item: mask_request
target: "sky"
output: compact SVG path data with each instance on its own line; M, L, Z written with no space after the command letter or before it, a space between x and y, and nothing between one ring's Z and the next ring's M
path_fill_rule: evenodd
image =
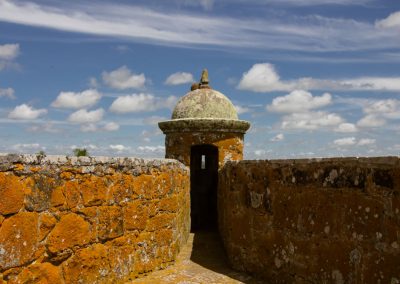
M161 159L164 155L164 136L157 126L157 122L169 119L178 99L188 92L192 83L199 80L203 68L208 69L211 86L224 94L233 102L241 119L251 122L251 127L245 136L245 159L260 159L400 155L400 0L140 0L136 1L118 0L65 1L55 0L21 1L0 0L0 153L37 153L43 150L46 154L71 155L74 148L86 148L91 156L123 156Z

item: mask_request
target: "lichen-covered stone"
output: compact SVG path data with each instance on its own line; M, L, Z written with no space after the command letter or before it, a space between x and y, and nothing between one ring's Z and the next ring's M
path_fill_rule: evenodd
M73 213L69 213L61 217L61 218L48 237L47 243L47 247L50 253L56 254L65 250L74 248L74 246L82 246L89 243L93 237L91 229L89 223L80 216Z
M400 187L397 176L400 171L400 159L394 157L380 158L335 158L325 159L228 162L219 173L219 226L226 250L231 263L237 269L253 273L272 283L385 283L394 283L400 279L399 268L400 262L400 224L398 220L399 193Z
M6 215L18 212L23 206L25 193L24 183L18 176L8 173L0 172L0 214Z
M61 284L65 283L62 277L60 268L49 263L45 262L46 263L35 263L23 269L21 273L19 273L16 277L12 277L8 282L10 284L29 283L52 284Z
M0 271L2 270L20 266L27 264L35 259L35 254L38 248L39 234L38 226L39 218L37 213L25 212L21 212L6 219L0 227Z

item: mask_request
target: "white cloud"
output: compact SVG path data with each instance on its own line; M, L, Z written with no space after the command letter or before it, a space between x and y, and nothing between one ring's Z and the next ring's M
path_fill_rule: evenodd
M192 6L196 7L199 6L203 8L203 9L207 11L212 9L214 4L214 0L177 0L179 4L181 4L187 6Z
M305 77L292 80L281 80L273 65L269 63L259 63L253 65L248 71L243 73L242 77L237 87L242 90L246 90L254 92L291 91L299 89L306 90L322 90L355 91L400 91L400 77L365 77L345 79L338 80L320 79Z
M82 92L60 92L56 100L52 102L51 106L58 108L76 109L90 107L96 104L100 100L102 96L97 90L93 89L89 89Z
M386 124L386 120L376 115L367 115L361 119L357 122L357 126L362 127L378 127L382 126Z
M6 97L10 99L15 99L15 98L14 91L15 93L14 89L10 88L2 89L0 87L0 97Z
M333 131L344 133L348 133L357 132L358 130L356 126L352 123L342 123L338 125L338 127Z
M28 143L22 144L24 143L19 143L14 145L10 148L14 151L21 152L31 152L41 150L45 150L46 148L47 147L43 147L38 143Z
M267 110L274 112L283 113L304 112L329 105L331 102L331 96L329 93L325 93L321 96L314 96L310 93L306 91L300 90L296 90L285 96L277 97L273 99L272 104L267 106Z
M354 137L345 137L347 138L342 138L334 140L334 142L333 143L338 146L351 146L356 144L356 138Z
M157 145L159 146L140 146L136 149L141 152L160 153L163 153L165 150L165 146Z
M119 90L123 90L132 88L136 89L140 89L144 87L146 80L144 73L138 74L133 74L125 65L119 68L110 72L103 72L102 77L105 84L111 87Z
M58 133L61 131L58 129L54 128L54 124L50 122L46 122L46 123L37 124L33 125L28 128L27 127L27 131L37 133L47 132L48 133Z
M94 132L98 131L98 129L96 125L97 124L91 123L87 123L89 124L82 124L80 128L80 131L85 132Z
M141 94L134 94L120 97L116 98L110 107L110 111L115 113L119 113L140 112L153 111L164 108L172 108L176 103L177 99L175 96L171 96L165 99L153 96L154 95L139 93Z
M400 28L400 11L398 11L391 14L386 18L381 20L376 21L376 26L380 28L396 28L394 27Z
M130 148L120 144L115 144L117 145L109 145L109 148L114 151L118 152L122 152L130 149Z
M172 74L165 80L165 84L168 85L177 85L191 83L195 81L192 74L191 73L183 72L178 72L173 74Z
M117 131L120 127L120 125L114 122L109 122L105 124L103 128L106 131Z
M73 113L68 117L68 121L72 122L73 123L86 124L95 123L101 120L104 114L104 110L100 107L99 109L91 111L87 111L86 109L82 109L77 111Z
M273 142L278 142L284 140L284 134L282 133L280 133L278 134L272 138L269 140Z
M269 63L258 63L260 64L255 64L251 67L249 71L243 73L242 78L239 83L238 88L242 90L248 90L256 92L266 92L276 90L286 91L288 88L280 82L280 78L273 65Z
M250 111L250 108L238 105L234 105L234 106L236 110L239 115L242 114L246 113Z
M8 118L12 119L21 120L34 120L47 113L47 109L35 109L32 107L26 104L22 104L22 105L17 106L8 114Z
M376 143L376 140L374 139L362 138L364 139L360 139L357 144L357 145L361 146L372 145Z
M385 125L387 122L387 120L393 120L400 119L400 100L392 99L387 99L383 100L366 100L366 102L363 101L361 104L363 108L363 111L366 115L361 119L357 123L358 126L363 127L379 127Z
M377 48L386 49L398 47L399 39L395 31L376 28L374 23L358 21L353 19L335 18L308 15L293 17L282 17L279 13L275 16L254 18L232 17L222 16L218 14L204 14L195 10L174 12L170 9L152 10L136 4L125 4L110 2L94 2L89 5L83 5L78 1L66 1L61 5L57 5L51 1L44 2L0 0L0 21L32 26L36 26L65 31L124 38L143 42L154 41L163 44L209 46L209 45L233 48L238 47L264 49L309 51L335 51L369 49L376 50ZM212 0L199 0L203 7L211 7ZM348 0L326 0L330 2L350 3ZM301 2L311 2L303 0Z
M99 87L99 82L98 84L97 78L94 77L90 77L88 81L88 84L90 88L95 89Z
M298 113L289 114L283 117L281 125L282 129L296 129L315 130L321 128L331 127L336 126L343 123L343 119L338 115L334 113L329 113L321 111L316 112Z
M12 60L16 58L19 54L19 44L3 44L5 45L0 45L0 59L3 60Z
M151 117L147 117L143 119L143 123L147 125L156 125L159 123L157 122L168 120L168 118L159 116L149 116Z

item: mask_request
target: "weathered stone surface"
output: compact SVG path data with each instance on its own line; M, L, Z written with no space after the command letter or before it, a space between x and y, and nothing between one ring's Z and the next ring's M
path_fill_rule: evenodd
M52 284L61 284L65 282L62 278L60 268L49 263L35 263L23 269L22 272L15 277L13 277L7 282L10 284L29 283Z
M150 271L162 268L171 263L186 240L189 233L189 171L180 163L170 160L150 160L123 158L81 158L46 157L38 160L36 156L0 156L0 209L0 282L15 283L123 283L145 271ZM169 219L162 214L172 214ZM158 204L162 204L162 211L158 209ZM152 231L146 230L147 223ZM145 261L142 265L136 261Z
M83 218L76 214L72 213L69 213L61 217L61 218L48 237L47 243L47 247L50 253L55 254L63 251L67 249L71 249L75 246L82 246L89 243L93 237L89 223L84 220Z
M111 269L110 265L108 248L102 244L95 244L91 246L78 251L77 253L65 262L62 266L63 272L65 276L65 281L68 283L109 283L111 279Z
M400 225L398 217L399 197L398 173L400 172L400 159L392 157L387 158L358 158L307 160L252 161L232 162L226 164L219 174L219 223L222 236L230 261L235 268L261 276L270 283L395 283L399 280L400 240Z
M37 213L21 212L6 219L0 228L0 271L6 269L23 265L28 263L35 259L35 254L38 248L38 242L39 232L38 227L39 219Z
M23 206L24 199L25 193L24 194L25 187L24 189L23 183L20 178L12 174L8 173L4 173L0 172L0 214L6 215L18 212Z
M116 238L123 235L123 226L122 211L120 207L116 206L103 206L98 208L98 230L97 235L100 240L104 240Z

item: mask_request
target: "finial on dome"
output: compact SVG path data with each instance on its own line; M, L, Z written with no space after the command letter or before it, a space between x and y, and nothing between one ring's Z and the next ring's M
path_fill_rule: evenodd
M207 84L209 84L208 71L207 69L203 69L200 81L199 87L202 88L209 88L211 87Z

